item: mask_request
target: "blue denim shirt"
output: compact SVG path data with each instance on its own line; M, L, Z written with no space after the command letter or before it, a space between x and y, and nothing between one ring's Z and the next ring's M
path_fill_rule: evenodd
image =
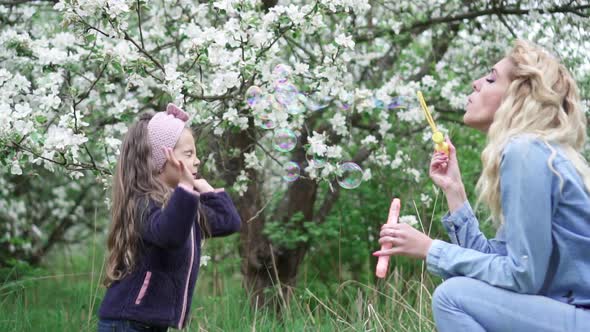
M543 295L559 301L586 308L590 308L590 198L582 180L559 146L552 145L557 152L551 166L559 173L560 177L553 173L547 163L552 152L543 142L530 136L520 136L511 140L504 149L500 166L501 203L504 222L493 239L487 239L480 230L478 222L468 202L453 213L445 215L442 221L453 244L434 239L426 260L428 270L444 278L463 276L474 278L495 286L521 293Z

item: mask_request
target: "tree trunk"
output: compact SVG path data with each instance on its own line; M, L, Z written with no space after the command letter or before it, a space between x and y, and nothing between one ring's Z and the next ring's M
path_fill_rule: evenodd
M249 169L248 175L251 181L244 195L234 200L242 221L239 250L242 259L241 268L244 279L244 285L250 297L252 308L259 307L266 307L271 308L279 312L281 307L288 304L295 284L299 267L304 258L308 248L308 243L302 243L293 249L287 249L273 244L263 233L268 211L263 209L264 205L263 181L257 173ZM290 184L277 212L272 219L288 222L294 214L299 212L303 213L304 221L313 220L313 209L316 197L317 184L313 181L302 178ZM231 147L241 151L240 156L231 158L225 162L218 160L218 166L222 167L225 180L230 185L234 183L240 171L244 169L243 153L251 151L255 148L255 131L250 131L228 134L226 141ZM297 162L302 166L305 161L305 152L302 146L307 142L306 135L302 135L300 143L292 154L292 160ZM302 223L296 227L304 227ZM278 291L269 291L274 288ZM224 149L218 146L219 150Z

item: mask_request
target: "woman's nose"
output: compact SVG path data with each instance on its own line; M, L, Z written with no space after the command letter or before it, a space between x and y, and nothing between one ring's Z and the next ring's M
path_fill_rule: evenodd
M480 88L480 83L481 79L480 79L473 81L472 86L473 90L479 92Z
M194 165L195 166L199 166L201 162L198 158L195 158Z

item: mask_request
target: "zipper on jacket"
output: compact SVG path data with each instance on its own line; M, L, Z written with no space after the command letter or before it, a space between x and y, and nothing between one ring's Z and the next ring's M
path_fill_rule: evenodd
M137 298L136 296L135 304L138 305L140 304L148 288L150 282L151 276L151 271L147 271L141 288L139 293L138 294Z
M183 299L183 303L181 315L178 325L178 329L182 329L182 325L186 314L186 309L188 305L187 302L188 292L188 288L194 260L194 226L192 226L190 235L191 241L190 239L191 247L191 253L189 267L186 280L184 294Z

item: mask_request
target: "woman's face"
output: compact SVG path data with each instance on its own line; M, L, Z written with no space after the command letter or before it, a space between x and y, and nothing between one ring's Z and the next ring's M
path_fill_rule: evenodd
M466 125L484 132L488 130L493 121L494 115L499 107L506 92L512 80L510 74L514 68L512 61L508 58L504 58L494 65L489 74L474 81L472 85L473 91L469 96L463 120Z

